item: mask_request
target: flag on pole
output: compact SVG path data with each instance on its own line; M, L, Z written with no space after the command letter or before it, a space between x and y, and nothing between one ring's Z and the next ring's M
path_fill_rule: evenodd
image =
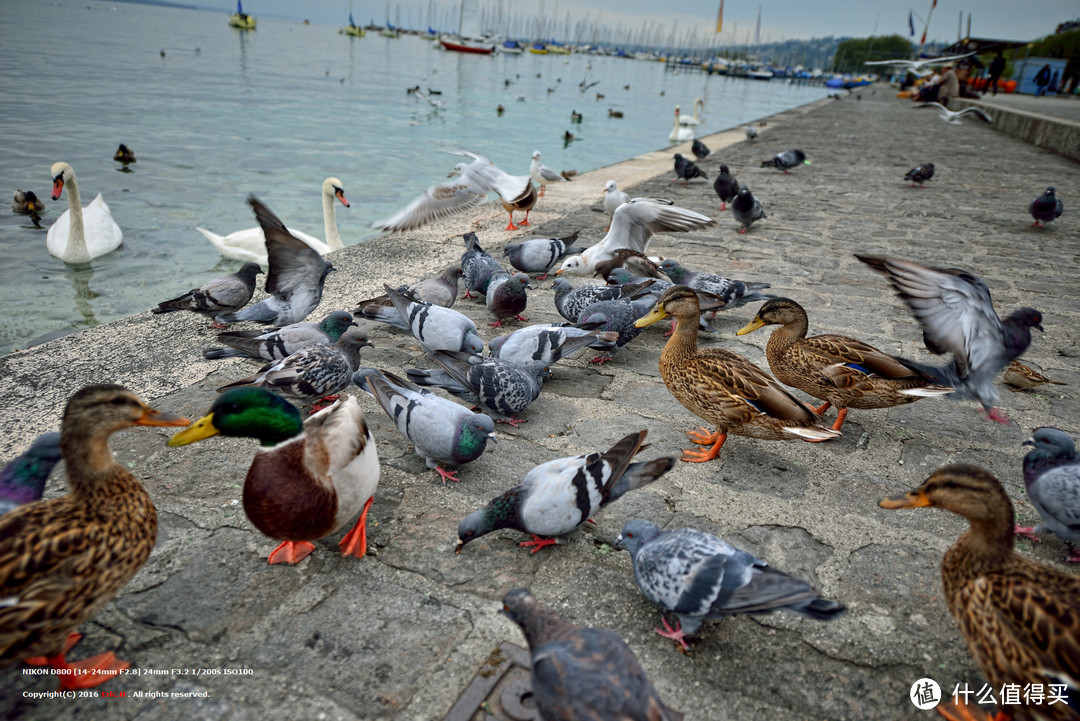
M910 36L914 37L915 33L915 27L913 21L913 16L911 11L909 11L909 22Z
M723 18L724 0L720 0L716 29L716 33L721 33L722 28Z

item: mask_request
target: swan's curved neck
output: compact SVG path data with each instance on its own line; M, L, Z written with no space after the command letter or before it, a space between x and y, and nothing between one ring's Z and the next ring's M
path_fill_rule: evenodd
M339 233L336 221L336 212L334 204L336 199L334 195L323 193L322 195L324 226L324 230L326 242L331 251L340 249L344 247Z
M65 258L79 255L88 257L85 238L83 212L78 184L75 175L71 173L70 180L65 183L64 188L67 195L69 210L69 227L67 247L64 254Z

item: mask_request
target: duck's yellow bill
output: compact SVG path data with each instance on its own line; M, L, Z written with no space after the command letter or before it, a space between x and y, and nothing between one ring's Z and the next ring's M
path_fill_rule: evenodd
M740 336L752 332L765 325L765 322L758 317L755 317L751 322L742 328L736 331L736 335Z
M187 426L192 422L188 419L181 416L164 412L144 405L142 416L135 420L135 425L148 426Z
M668 317L668 315L661 304L657 304L650 312L638 320L634 322L635 327L644 328Z
M888 497L879 502L880 507L888 509L927 507L931 505L930 501L924 490L920 488L908 492L904 494Z
M190 444L219 434L219 430L213 425L213 414L208 414L198 420L188 428L176 434L169 440L168 445L173 447Z

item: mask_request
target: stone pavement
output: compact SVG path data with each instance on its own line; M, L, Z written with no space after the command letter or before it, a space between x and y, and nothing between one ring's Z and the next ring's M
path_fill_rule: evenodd
M1006 485L1026 526L1038 519L1023 495L1020 442L1038 425L1053 425L1079 436L1080 244L1075 209L1080 193L1080 165L973 123L952 126L895 98L892 88L866 88L861 99L826 100L766 119L753 145L737 130L705 138L716 153L701 164L711 178L722 160L762 201L769 216L741 237L729 212L720 213L710 183L674 184L670 148L549 187L529 233L504 234L505 214L488 204L472 220L459 218L403 236L386 236L336 252L321 309L349 308L388 281L413 281L460 257L462 232L473 228L495 257L509 238L565 235L580 228L585 246L602 238L601 188L610 177L634 195L667 197L719 220L705 232L655 237L650 250L700 268L771 285L808 308L812 331L850 334L889 352L926 359L918 326L879 276L852 257L852 252L883 253L975 272L987 282L1002 316L1021 304L1041 309L1045 327L1025 358L1068 386L1001 395L1011 425L984 422L973 404L930 399L896 409L850 412L841 440L820 444L766 442L732 436L717 461L677 465L666 477L610 506L568 544L529 555L516 532L498 531L453 554L458 520L519 480L533 463L606 448L628 432L649 428L647 458L678 453L700 421L671 398L657 373L663 333L650 329L599 369L583 358L561 362L518 430L499 427L499 444L462 470L460 484L441 485L371 400L358 390L384 465L370 520L373 549L367 559L340 558L334 535L297 567L267 566L265 556L275 544L251 528L237 502L254 441L216 438L185 448L167 448L165 431L141 429L116 435L111 447L149 489L160 513L159 543L143 571L91 622L73 657L112 650L142 672L98 687L124 698L34 699L23 694L54 690L56 681L9 669L0 674L0 716L30 719L442 719L477 672L498 664L500 643L524 644L518 629L498 613L504 591L528 586L543 603L578 623L612 628L630 643L668 704L699 720L927 718L907 700L912 682L929 676L945 687L982 683L940 595L940 557L966 524L941 510L884 511L878 499L913 487L945 462L968 461L990 468ZM16 455L39 432L55 428L66 398L86 382L121 382L161 409L199 417L217 397L214 389L251 371L243 361L203 361L212 333L203 318L143 314L0 358L1 459ZM636 589L628 555L609 548L625 521L642 516L666 527L693 526L714 532L847 605L845 617L827 624L784 614L733 618L706 625L687 656L655 633L659 613ZM716 317L717 334L700 340L733 350L764 366L768 329L735 337L757 308L748 306ZM428 363L413 340L374 328L365 362L393 370ZM1048 185L1056 185L1067 213L1043 231L1031 229L1026 205ZM558 320L548 281L540 281L525 313L533 322ZM760 161L796 146L813 162L787 175L760 166ZM935 162L938 172L925 189L907 187L903 173L921 162ZM1060 539L1020 547L1046 563L1059 563L1065 551ZM489 338L488 313L474 301L458 301ZM47 495L61 492L58 473ZM197 696L152 698L153 692Z

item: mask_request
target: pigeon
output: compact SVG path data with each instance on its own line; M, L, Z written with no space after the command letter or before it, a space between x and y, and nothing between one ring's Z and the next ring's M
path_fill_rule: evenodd
M939 383L956 389L949 398L978 400L990 419L1005 424L1009 421L994 404L999 399L992 380L1012 361L1020 357L1030 345L1032 327L1042 330L1042 314L1031 308L1019 308L1003 321L994 311L989 290L984 281L970 272L955 268L939 269L892 257L856 255L856 258L886 276L899 297L907 303L922 326L925 346L934 354L953 353L952 361L944 367L933 367L902 359L901 363L930 375Z
M648 256L632 249L622 248L612 251L612 258L595 264L594 277L602 277L605 281L609 280L611 272L616 269L625 269L630 275L639 276L643 278L662 278L658 268L658 263Z
M755 126L747 126L745 129L745 133L748 140L752 141L758 137L758 132Z
M489 325L493 327L501 327L504 320L511 318L525 322L529 320L520 314L526 309L527 301L526 289L531 289L528 276L524 273L516 273L511 275L503 270L499 273L494 275L488 287L486 295L486 307L495 315L497 320Z
M615 180L608 180L605 185L603 204L604 211L613 217L615 210L620 206L628 201L629 197L625 192L618 189ZM604 230L610 229L610 220L609 227Z
M639 335L643 329L635 326L635 321L647 314L658 298L646 288L633 296L593 303L582 310L579 320L579 325L594 326L605 331L618 333L616 345L605 354L591 359L589 363L600 364L611 361L616 352Z
M488 441L496 442L493 419L482 413L475 413L455 402L441 397L435 392L422 388L387 371L380 371L373 368L363 368L353 374L353 381L375 399L395 424L398 430L410 440L416 453L425 460L427 467L435 470L443 481L459 481L455 469L480 457L485 450Z
M618 268L609 273L608 280L609 284L630 285L633 294L639 292L632 287L648 283L647 290L650 295L657 299L675 284L665 278L655 279L639 276L632 276L626 269ZM711 293L698 291L699 302L704 310L723 307L724 303L723 299ZM712 334L716 332L702 314L699 320L699 331ZM675 324L673 319L669 336L674 332Z
M357 327L352 315L344 311L334 311L326 316L320 323L302 322L278 328L237 331L232 331L218 334L217 341L228 347L213 347L204 349L203 354L206 359L216 359L232 357L246 357L271 361L280 360L306 347L317 344L334 344L349 327Z
M567 178L545 165L541 161L541 154L539 150L532 152L530 168L530 178L540 186L539 197L543 197L545 193L547 183L556 182L568 182L570 178ZM569 139L573 139L572 133Z
M767 217L759 200L753 196L748 186L743 186L739 190L732 204L732 215L742 226L737 232L744 235L751 224L757 220Z
M514 427L526 421L512 417L522 411L541 394L543 378L548 372L548 365L540 360L523 367L510 361L497 358L486 358L468 353L438 351L431 356L442 368L432 370L408 369L406 373L410 380L420 385L440 387L470 402L475 403L491 413L497 422L505 423Z
M592 276L597 263L611 259L616 249L627 248L644 254L653 235L662 232L685 232L706 228L715 224L714 220L694 211L676 206L669 200L654 198L634 198L619 206L614 212L609 231L603 239L578 255L566 258L557 274Z
M947 123L957 125L962 123L961 118L967 115L971 115L989 124L993 124L993 117L984 112L983 110L975 106L970 106L959 111L950 111L945 106L940 103L934 102L918 104L914 109L931 108L937 108L939 111L939 117Z
M50 473L62 456L60 446L60 432L47 432L38 436L26 451L8 463L0 472L0 516L17 507L41 499Z
M904 177L911 182L911 187L914 187L917 182L920 187L925 187L924 184L933 177L935 169L934 163L927 163L919 165L908 171Z
M223 323L251 321L282 326L303 321L320 303L326 276L334 268L318 252L289 232L279 218L252 194L248 199L264 234L269 268L264 290L271 296L241 310L219 315L216 320Z
M1063 212L1063 202L1055 196L1055 191L1054 187L1048 187L1044 194L1034 199L1029 206L1029 212L1035 220L1032 227L1044 228L1044 223L1049 222L1061 216Z
M740 187L738 182L730 173L728 166L722 164L719 169L720 173L714 181L713 187L721 202L719 210L724 211L728 203L732 201L739 193Z
M699 177L706 179L709 177L692 161L679 154L677 152L674 156L674 169L678 178L682 179L684 184L688 184L689 180Z
M413 300L384 284L384 289L394 305L394 309L384 309L378 306L366 306L363 316L368 319L388 323L397 328L409 331L428 352L439 350L481 352L483 348L483 342L479 337L475 324L470 318L455 310ZM371 312L376 308L380 312Z
M458 289L458 278L462 276L463 272L460 264L452 264L443 268L437 277L425 279L408 286L402 286L398 288L399 292L406 292L413 298L420 301L447 308L451 308L456 300ZM392 303L387 295L383 295L359 302L354 312L359 313L368 305L381 305L389 307Z
M749 302L766 301L774 296L757 292L770 287L769 283L750 283L738 280L731 280L715 274L703 272L683 266L673 259L665 259L658 268L669 277L674 284L687 286L697 291L713 294L723 300L723 309L728 310L744 305Z
M520 627L530 647L532 697L540 718L546 721L682 721L683 715L664 704L630 648L616 633L605 629L582 628L541 607L530 593L523 589L513 589L503 597L503 612Z
M805 163L809 164L805 154L802 150L794 149L775 154L772 159L762 162L762 167L774 167L781 170L786 174L790 174L789 169L793 168Z
M306 347L283 359L266 365L255 374L217 389L219 393L231 388L250 386L264 388L286 399L308 402L322 399L326 402L338 399L334 394L346 388L351 383L354 370L359 367L360 349L371 345L360 328L349 328L334 344L319 344Z
M562 238L538 238L504 245L503 252L514 269L526 273L539 273L537 280L546 279L548 273L559 260L568 255L580 253L582 249L572 246L573 242L577 240L578 232Z
M702 160L711 154L710 149L699 139L694 139L691 147L691 151L697 161Z
M565 357L571 357L586 347L590 347L603 350L613 347L618 338L618 334L594 329L586 329L566 324L539 324L520 329L508 335L492 339L488 342L491 357L503 359L527 368L532 362L541 361L549 366Z
M783 609L817 620L834 620L844 613L845 607L838 603L822 599L809 583L772 568L765 562L709 533L691 527L664 531L649 521L637 519L626 522L614 545L627 548L631 555L636 581L645 596L664 610L670 611L679 619L673 629L663 617L664 631L657 629L657 633L678 642L684 650L690 650L684 638L695 633L703 622L740 613L758 614Z
M674 466L676 458L668 457L640 463L631 463L634 456L646 446L642 445L648 431L643 430L624 437L607 451L552 460L536 466L526 474L522 482L491 501L487 506L468 515L459 523L457 552L461 552L465 544L496 530L508 528L532 535L532 539L518 544L523 547L533 547L532 554L546 546L566 543L571 535L604 506L630 491L644 486L658 479Z
M1033 447L1025 457L1023 463L1023 475L1027 495L1043 520L1038 526L1025 528L1017 525L1014 532L1038 542L1036 534L1050 531L1065 540L1069 553L1066 563L1080 563L1080 553L1073 544L1080 542L1080 456L1076 451L1073 438L1061 430L1050 427L1036 428L1031 438L1024 440L1022 445Z
M470 291L475 291L482 295L486 295L488 284L495 273L504 271L502 266L479 245L476 234L470 232L463 235L466 247L461 257L460 265L466 289L465 298L471 298Z
M156 308L151 309L152 314L160 314L188 310L202 314L212 319L224 313L240 310L250 301L254 293L257 275L262 273L260 266L253 262L245 262L237 273L216 278L176 298L159 303Z
M1051 379L1032 368L1014 359L1002 373L1002 380L1014 393L1046 384L1069 385L1064 382Z
M578 323L581 312L586 307L596 302L608 300L615 300L641 289L632 285L624 287L620 286L586 285L575 288L566 280L558 277L553 283L552 287L555 292L555 297L554 301L556 308L562 316L572 323Z

